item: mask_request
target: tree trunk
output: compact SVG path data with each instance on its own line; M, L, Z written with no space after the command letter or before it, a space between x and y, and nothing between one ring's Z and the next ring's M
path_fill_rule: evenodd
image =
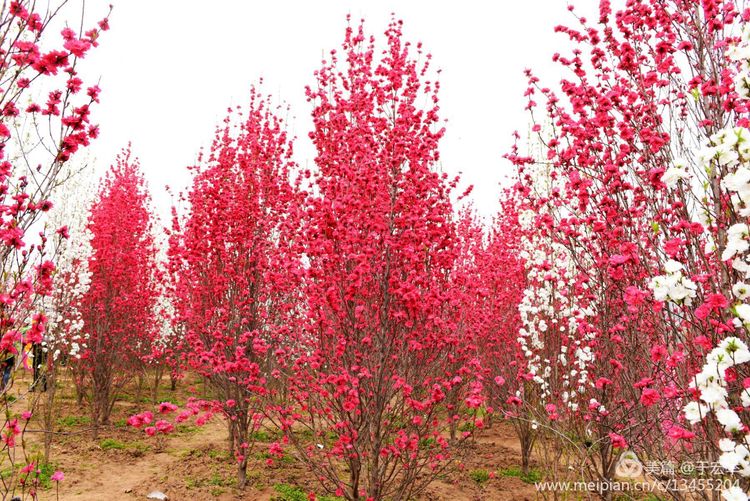
M238 462L238 489L242 489L246 486L247 482L247 457L244 455L242 460Z
M44 463L49 464L53 436L52 433L56 414L55 413L54 402L56 394L56 374L54 370L50 370L46 380L48 384L45 406L43 417L44 421Z
M155 406L157 404L158 396L158 391L163 374L163 367L159 366L155 368L154 380L154 384L152 390L152 402Z

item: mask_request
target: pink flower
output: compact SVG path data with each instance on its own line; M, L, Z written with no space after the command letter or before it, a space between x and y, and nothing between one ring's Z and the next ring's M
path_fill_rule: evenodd
M168 402L162 402L159 406L159 413L163 414L167 414L177 410L178 406L172 403Z
M157 430L156 429L154 426L151 426L144 429L145 433L149 436L153 436L155 435Z
M603 389L608 385L614 384L613 383L613 381L607 378L602 377L597 379L595 383L595 387L598 389Z
M506 401L506 403L517 406L521 406L522 405L522 401L519 397L515 396L510 396Z
M180 423L186 421L189 417L193 415L192 411L188 410L187 411L183 411L176 416L175 421L176 423Z
M644 406L649 407L655 404L659 401L660 397L657 391L651 388L647 388L643 390L640 401Z
M624 449L628 447L627 443L624 437L611 431L608 435L612 443L613 447Z
M55 471L51 477L50 476L50 480L56 482L60 482L64 480L64 473L61 471Z
M470 408L478 408L483 402L483 398L479 395L475 394L467 397L465 400L466 405Z
M691 440L695 437L695 433L689 431L679 426L674 425L670 428L668 432L668 436L674 439L679 440Z
M155 423L155 427L157 431L163 434L167 434L173 431L174 429L174 425L169 422L165 420L160 420Z
M705 350L711 350L712 348L712 344L710 340L705 336L704 335L700 335L696 337L693 340L695 344L699 346Z
M652 347L650 351L652 360L657 363L667 356L668 353L666 348L662 345L657 345Z
M22 414L22 418L27 421L31 419L32 415L33 415L31 411L24 411Z

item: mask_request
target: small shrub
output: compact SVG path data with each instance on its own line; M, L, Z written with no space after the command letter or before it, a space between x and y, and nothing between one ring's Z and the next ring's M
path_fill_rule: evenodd
M485 469L478 469L470 472L469 477L475 482L480 485L481 485L488 481L490 477L489 472Z
M538 470L530 469L528 473L524 474L520 468L516 467L510 467L500 471L500 475L507 477L515 477L521 479L524 483L532 484L541 480L542 476Z
M87 416L66 416L58 419L57 423L61 426L71 427L85 425L90 424L91 418Z
M106 438L108 439L103 439L100 443L100 448L103 450L122 450L126 448L126 444L120 441L110 438Z
M299 487L286 484L274 484L274 490L279 493L280 496L272 497L271 501L306 501L309 499L307 493ZM326 495L316 496L317 501L343 501L343 498Z

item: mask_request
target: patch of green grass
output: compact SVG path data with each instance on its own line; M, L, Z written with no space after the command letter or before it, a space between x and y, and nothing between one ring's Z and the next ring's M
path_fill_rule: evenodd
M224 488L231 488L236 487L237 483L236 478L226 478L216 471L208 478L185 478L185 485L187 489L191 489L205 487L211 487L212 495L217 496L226 491ZM222 491L218 494L214 494L213 491Z
M287 484L274 484L274 490L279 493L279 496L271 497L272 501L307 501L308 497L307 493L299 487ZM316 497L317 500L322 501L343 501L343 498L326 495L321 495Z
M215 471L208 480L208 485L223 487L231 487L235 486L237 482L235 478L226 478Z
M101 441L99 445L102 450L122 450L126 448L126 444L118 440L111 438L106 438Z
M17 469L16 471L11 467L0 470L0 478L5 479L10 478L14 473L19 476L17 478L27 479L26 484L33 484L35 479L38 479L39 486L44 489L50 489L52 485L51 477L57 469L52 463L42 463L42 457L32 457L30 461L40 465L35 469L38 471L27 474L21 474Z
M39 485L44 489L50 489L52 486L51 477L56 470L52 464L48 463L44 463L38 467L39 473L38 472Z
M128 426L126 418L123 418L119 419L114 422L114 426L118 428L124 428Z
M76 416L72 415L59 418L57 422L61 426L72 427L76 426L87 425L91 423L91 418L87 416Z
M293 431L292 433L298 437L305 440L311 440L314 436L312 430L308 429L304 429L297 431Z
M481 485L488 481L490 477L489 472L485 469L478 469L470 471L469 475L470 478L479 485Z
M0 478L5 479L10 478L13 473L13 469L11 468L6 468L0 471Z
M470 432L474 431L476 427L474 423L475 422L467 421L459 426L459 431L464 432Z
M217 487L215 487L210 490L210 494L214 497L217 497L221 495L226 492L225 489Z
M270 442L279 438L280 438L280 433L263 430L259 430L253 432L249 434L249 441L266 442ZM310 438L313 435L309 432Z
M426 449L431 449L435 447L437 443L435 439L431 437L427 438L424 438L420 440L419 444L421 448Z
M118 394L116 397L117 400L126 402L135 403L151 404L152 402L150 396L141 396L139 399L136 395L124 394Z
M213 459L228 460L230 457L229 452L225 450L211 449L209 449L206 453L209 457Z
M194 434L200 431L200 427L194 425L182 424L178 424L175 428L175 433L179 435L189 435Z
M528 484L532 484L538 482L542 479L542 475L538 470L530 469L528 473L524 474L521 468L517 467L509 467L499 471L501 475L507 477L515 477L520 479L524 482Z
M151 450L151 446L143 442L139 441L135 441L127 444L127 448L131 453L135 457L140 457L150 450Z
M282 463L287 463L287 464L295 462L295 458L292 456L287 454L283 454L280 458L275 456L271 456L268 452L259 452L254 455L257 460L262 460L273 459L274 461L278 461Z

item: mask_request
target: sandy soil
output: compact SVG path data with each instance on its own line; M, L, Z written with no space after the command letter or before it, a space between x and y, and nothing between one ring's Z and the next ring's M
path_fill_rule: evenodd
M55 442L52 448L51 461L65 472L65 480L60 483L59 499L69 501L121 501L144 500L151 491L158 490L168 495L170 501L231 500L248 500L269 501L282 498L274 486L284 484L298 487L306 492L320 492L314 480L292 455L270 467L261 459L256 460L249 472L251 486L241 491L235 487L235 466L228 453L226 424L219 418L202 427L186 426L167 438L160 451L153 440L142 432L124 425L124 418L140 410L150 409L150 405L125 402L118 405L112 420L115 424L101 431L97 442L92 439L85 409L78 409L70 393L63 392ZM516 501L536 499L535 488L517 478L502 475L503 470L520 465L519 448L511 427L504 423L496 423L477 438L466 460L458 468L435 481L419 499L441 501ZM183 401L188 397L184 387L172 396L166 388L160 392L160 400ZM471 472L482 469L494 473L494 477L480 484L471 478ZM39 494L42 501L58 499L54 487ZM31 435L32 448L39 448L39 435ZM268 450L266 445L258 442L255 451Z

